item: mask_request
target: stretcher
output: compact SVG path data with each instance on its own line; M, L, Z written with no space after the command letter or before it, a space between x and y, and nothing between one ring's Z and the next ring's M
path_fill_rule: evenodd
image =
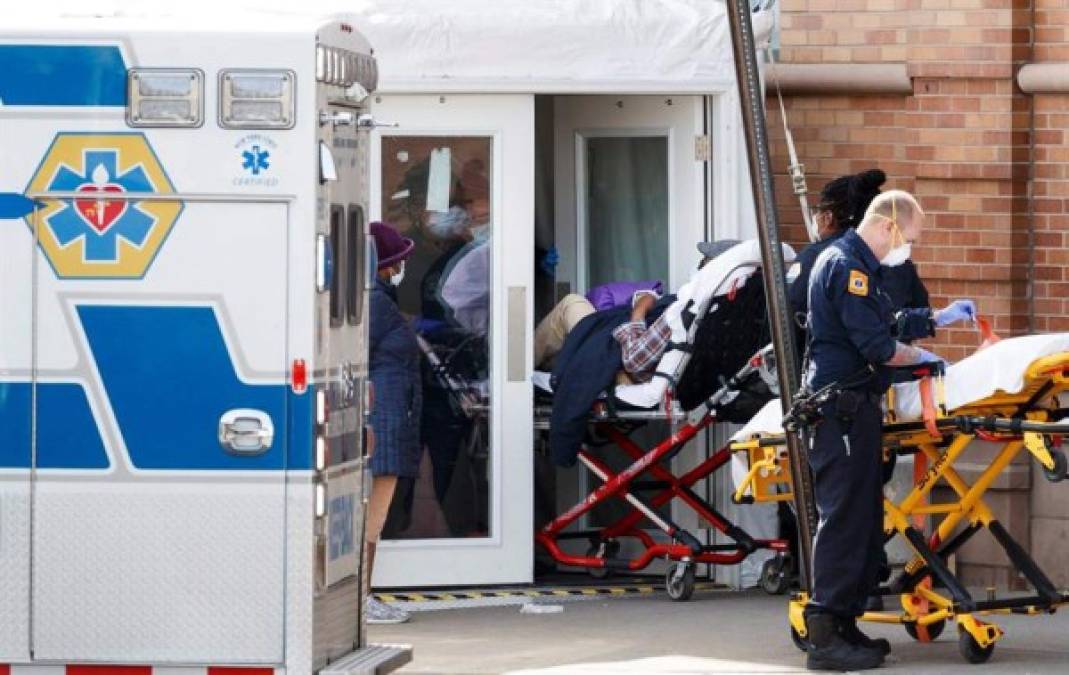
M1063 434L1069 433L1069 410L1060 407L1060 397L1069 387L1069 334L1029 336L1003 340L945 369L943 376L929 374L919 380L892 386L885 401L884 453L915 456L913 489L898 501L884 500L884 528L887 538L902 537L914 553L902 572L877 591L883 596L899 596L901 610L865 613L863 621L902 624L911 637L926 642L938 638L948 622L957 622L961 655L972 664L988 660L1004 630L986 619L989 615L1054 613L1069 597L1058 589L997 518L983 497L994 481L1024 451L1031 455L1049 481L1061 481L1066 477L1067 463L1061 447ZM739 502L791 500L790 466L786 460L779 402L774 400L734 436L731 447L743 469L734 497ZM982 529L988 531L1032 589L1025 595L997 597L991 589L983 600L973 597L950 568L949 558ZM971 484L955 467L961 460L979 461L969 453L975 439L994 444L998 450ZM800 593L789 602L790 636L804 650L806 633L803 610L808 598ZM928 497L937 485L948 487L954 496L949 502L929 503Z
M766 331L753 330L752 315L764 313L763 288L759 274L760 256L756 240L741 243L707 265L678 295L672 345L658 363L656 377L648 383L619 387L603 396L590 411L588 437L577 458L599 481L597 489L536 532L536 542L562 565L584 568L599 577L612 571L643 571L657 558L672 561L665 578L666 591L673 600L686 601L694 590L696 564L733 565L760 549L774 551L781 567L786 567L790 544L782 539L757 539L732 522L693 490L694 486L728 464L732 453L726 446L681 475L672 473L672 461L687 443L722 419L745 391L748 402L759 396L758 404L775 397L775 364ZM720 386L688 411L672 393L686 371L699 327L719 312L737 312L750 328L752 342L738 364L719 363L726 377L719 377ZM700 520L732 539L730 543L706 545L695 535L664 514L663 508L675 499L693 510ZM569 529L597 505L616 498L628 504L627 514L608 526L591 529ZM657 420L669 422L670 434L651 447L643 447L630 436L635 429ZM630 464L616 473L592 450L597 446L615 446ZM536 428L548 429L551 406L545 401L536 404ZM621 539L632 539L640 543L641 553L629 559L620 558ZM584 555L564 551L562 541L586 539L590 543ZM636 492L653 489L653 497L643 501ZM647 529L650 523L665 536L656 538ZM548 378L535 378L543 390L548 389ZM750 304L742 308L744 295Z

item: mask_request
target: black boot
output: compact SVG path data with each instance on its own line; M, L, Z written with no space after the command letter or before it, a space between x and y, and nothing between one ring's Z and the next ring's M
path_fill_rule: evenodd
M890 645L888 640L881 638L874 639L867 636L859 629L856 619L840 619L840 633L844 640L848 643L861 646L867 649L879 651L884 656L890 653Z
M883 655L878 651L847 642L841 635L838 618L833 615L821 612L807 615L807 628L810 645L807 655L807 670L849 671L878 668L883 662Z
M866 600L865 611L879 612L885 609L882 595L870 595Z

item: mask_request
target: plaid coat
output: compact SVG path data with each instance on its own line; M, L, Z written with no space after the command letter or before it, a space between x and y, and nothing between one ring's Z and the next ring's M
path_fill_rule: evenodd
M413 329L401 314L396 302L394 289L379 279L370 296L370 378L374 387L374 404L370 417L370 423L375 435L375 447L370 460L370 468L374 476L391 475L410 477L417 477L421 452L420 431L422 392L419 350Z

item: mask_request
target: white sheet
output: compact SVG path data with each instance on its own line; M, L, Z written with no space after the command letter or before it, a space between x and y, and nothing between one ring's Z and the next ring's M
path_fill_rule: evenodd
M1058 333L1007 338L948 367L944 385L947 409L952 411L965 405L988 397L999 391L1013 394L1020 391L1024 385L1024 376L1030 364L1040 358L1069 350L1069 333ZM918 383L912 382L895 386L896 413L900 421L912 421L921 418L922 410Z
M691 300L698 306L708 298L726 295L732 288L753 274L761 263L760 246L756 239L743 241L721 254L696 273L677 293L677 300L664 311L672 328L672 342L686 343L687 332L682 322L681 313ZM616 389L617 398L632 405L645 408L655 407L663 398L669 382L665 378L657 377L646 383L622 386ZM656 370L673 376L685 353L678 350L670 350L663 355ZM795 255L792 247L782 244L785 264L793 262Z

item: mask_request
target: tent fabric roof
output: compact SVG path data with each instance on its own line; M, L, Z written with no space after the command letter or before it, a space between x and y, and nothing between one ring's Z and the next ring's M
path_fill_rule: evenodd
M374 46L380 65L380 91L438 91L560 93L598 91L628 92L702 92L734 83L730 38L725 4L716 0L419 0L350 0L346 9L358 15L357 26ZM767 38L772 26L772 11L752 15L758 43Z
M380 92L649 93L707 92L732 86L734 75L725 0L302 0L230 0L226 5L229 21L223 21L216 0L188 0L178 7L167 0L95 0L92 10L85 10L84 0L44 0L39 11L51 14L144 17L176 16L201 21L208 14L214 23L241 26L313 26L312 17L346 14L374 47L380 68ZM768 39L775 11L775 6L752 14L756 41L759 45ZM775 0L761 0L766 7Z

